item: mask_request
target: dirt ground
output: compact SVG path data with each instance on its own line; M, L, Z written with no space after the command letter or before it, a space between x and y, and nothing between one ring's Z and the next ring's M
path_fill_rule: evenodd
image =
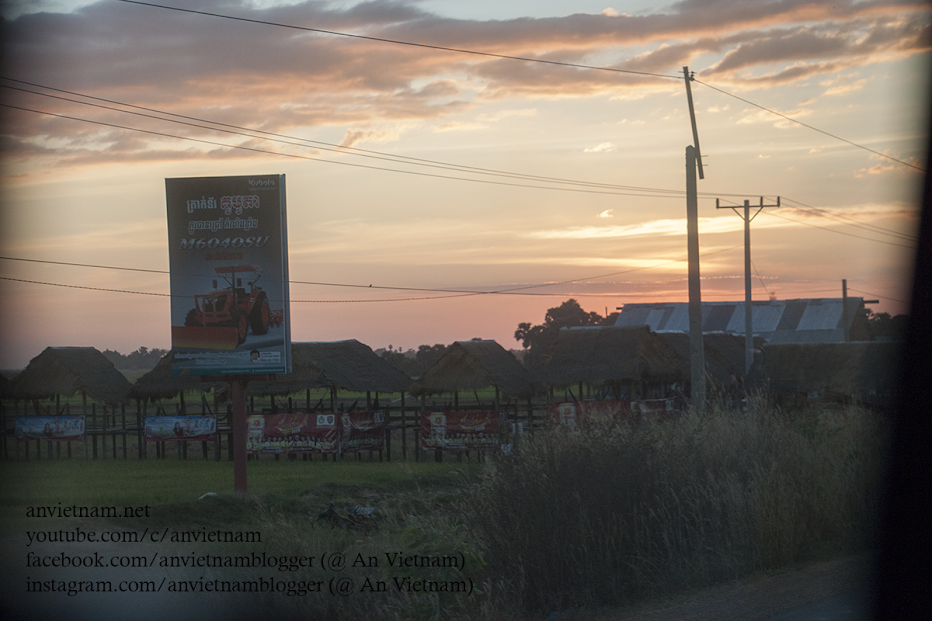
M870 556L857 556L755 575L741 581L692 592L632 609L590 611L584 616L593 621L717 621L728 620L757 621L793 619L797 617L786 612L808 606L838 608L838 612L820 612L814 616L804 615L797 618L825 619L866 619L866 597L870 571ZM576 621L576 615L560 615L560 621Z

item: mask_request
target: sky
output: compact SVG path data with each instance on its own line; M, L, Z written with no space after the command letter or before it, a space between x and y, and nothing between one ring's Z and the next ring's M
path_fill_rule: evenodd
M519 349L513 335L520 322L542 323L546 310L570 298L602 316L627 303L686 301L685 147L693 143L682 67L688 66L705 177L697 183L703 300L744 299L743 221L729 206L769 204L751 223L754 300L841 297L841 279L876 312L906 313L926 131L931 14L925 2L684 0L668 4L618 0L299 2L204 0L165 4L215 14L203 15L114 0L95 2L44 1L3 4L2 157L0 164L0 368L21 368L48 346L90 346L127 353L141 347L171 347L165 178L265 174L286 174L293 341L358 340L372 347L408 348L480 337Z

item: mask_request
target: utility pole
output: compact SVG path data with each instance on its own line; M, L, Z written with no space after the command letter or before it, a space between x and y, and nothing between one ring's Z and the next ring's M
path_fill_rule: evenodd
M751 277L750 223L760 212L764 207L780 207L780 200L778 196L776 205L765 205L763 197L761 197L759 207L754 216L750 216L750 200L744 200L744 211L743 216L733 207L719 205L719 199L716 199L716 209L730 208L744 220L745 271L745 349L746 357L745 374L748 374L753 363L753 331L752 308Z
M704 408L706 388L705 381L704 344L703 335L699 261L697 174L698 169L699 178L704 178L703 174L696 121L690 86L691 75L686 65L683 69L692 129L694 144L686 147L686 169L688 270L690 357L691 404L695 410L701 412Z
M842 297L843 295L842 309L843 341L847 343L850 339L849 325L848 308L847 279L842 279Z

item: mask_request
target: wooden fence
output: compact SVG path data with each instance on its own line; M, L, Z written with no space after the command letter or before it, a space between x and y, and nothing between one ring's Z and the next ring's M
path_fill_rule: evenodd
M199 404L184 403L185 400L145 403L138 399L134 405L107 406L95 403L74 407L69 402L57 408L55 404L20 401L3 402L0 406L0 427L2 439L0 458L20 460L63 459L165 459L173 455L175 459L233 460L231 413L228 404L220 408L203 396ZM546 419L547 402L520 404L514 400L501 404L455 398L447 401L437 399L405 400L404 396L373 408L373 403L367 394L367 408L358 408L360 399L340 399L323 407L321 401L312 407L309 400L301 405L302 399L250 398L246 414L305 413L332 411L329 406L334 405L339 412L374 408L384 413L387 425L384 451L366 451L369 461L377 460L398 461L421 461L427 459L427 451L419 449L420 413L445 410L466 411L473 409L492 409L507 413L506 435L510 438L519 430L529 432ZM147 415L217 415L217 431L212 441L188 441L180 440L146 441L144 437L144 420ZM25 441L16 439L14 429L15 417L36 415L37 408L43 416L66 415L85 415L84 442L37 439ZM471 459L468 451L453 451L456 460ZM313 460L315 453L300 453L302 460ZM442 462L443 451L437 450L431 458ZM282 459L282 454L260 456L264 459ZM298 453L284 454L285 459L298 460ZM363 460L361 451L352 459ZM317 454L319 460L326 460L328 456ZM334 462L341 456L333 455ZM379 394L374 401L379 404Z

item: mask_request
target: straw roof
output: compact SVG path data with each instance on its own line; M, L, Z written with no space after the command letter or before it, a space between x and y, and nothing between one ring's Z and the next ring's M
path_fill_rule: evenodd
M355 339L332 342L309 342L292 344L292 374L277 374L274 381L251 382L247 394L258 395L285 395L313 388L334 387L358 392L373 391L389 393L406 391L411 383L411 378L374 353L372 349Z
M207 392L211 390L215 384L202 381L200 376L192 375L171 375L171 367L174 349L163 356L154 368L139 378L133 385L127 397L131 399L142 399L150 401L175 398L179 392L197 390Z
M122 403L132 386L129 382L100 351L92 347L48 347L34 359L29 364L10 384L7 398L20 399L43 399L58 395L69 397L78 392L84 392L92 399L106 403Z
M812 391L821 391L828 394L851 395L866 395L872 391L885 392L895 390L902 343L876 342L849 342L851 343L769 345L764 347L762 355L752 368L749 379L756 386L769 389L776 393L806 393Z
M411 388L411 393L417 396L464 390L477 390L493 386L498 387L505 395L516 396L530 396L533 392L530 376L518 359L494 340L457 341L449 346L435 364L431 366Z
M723 333L706 333L703 338L704 359L707 377L711 382L720 387L731 387L739 385L745 374L745 337ZM655 334L662 341L676 352L679 362L681 373L684 380L688 380L691 376L690 335L680 332L664 332ZM756 350L763 346L764 340L757 336L754 344Z
M681 378L682 372L680 360L675 350L646 327L600 327L579 329L561 330L552 351L539 373L541 381L557 386L570 386L580 382L631 381L651 380L660 381L673 381Z

